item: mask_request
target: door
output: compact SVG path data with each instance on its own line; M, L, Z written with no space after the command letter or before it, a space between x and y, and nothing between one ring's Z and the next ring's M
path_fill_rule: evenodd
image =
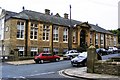
M83 47L84 48L86 44L86 37L85 39L86 35L84 34L86 34L85 30L81 30L80 35L80 47Z

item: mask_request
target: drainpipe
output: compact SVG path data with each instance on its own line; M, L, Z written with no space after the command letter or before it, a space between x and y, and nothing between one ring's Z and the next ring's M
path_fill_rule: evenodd
M106 41L105 32L104 35L104 48L106 48Z
M26 20L25 29L25 56L29 55L28 54L27 49L28 51L28 20Z
M51 38L52 36L51 41L51 52L54 56L53 51L53 30L54 26L52 24L52 33Z

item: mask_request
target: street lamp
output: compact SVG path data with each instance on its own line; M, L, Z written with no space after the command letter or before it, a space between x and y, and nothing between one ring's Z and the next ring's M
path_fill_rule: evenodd
M71 18L71 4L70 7L70 26L68 28L68 50L71 50L72 48L72 31Z

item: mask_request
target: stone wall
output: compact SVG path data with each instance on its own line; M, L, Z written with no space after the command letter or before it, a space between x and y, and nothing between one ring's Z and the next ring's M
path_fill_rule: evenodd
M120 76L120 62L111 62L103 61L99 60L101 61L96 61L94 64L94 73L104 74L115 75Z

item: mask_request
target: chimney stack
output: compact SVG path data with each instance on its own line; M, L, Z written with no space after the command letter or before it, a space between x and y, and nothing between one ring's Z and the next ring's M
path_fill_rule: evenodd
M25 8L25 7L23 6L22 8L24 12Z
M49 9L45 9L45 14L50 15L50 10Z
M95 25L98 26L98 24Z
M64 15L65 20L66 19L68 19L68 14L66 12Z

